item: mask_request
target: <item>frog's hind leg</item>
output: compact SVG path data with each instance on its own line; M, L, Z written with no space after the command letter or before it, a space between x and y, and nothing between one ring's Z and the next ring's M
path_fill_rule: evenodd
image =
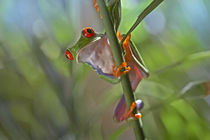
M142 117L142 114L138 111L141 111L139 110L143 108L143 104L142 100L137 100L131 104L130 108L127 112L126 114L125 112L124 119L125 120L126 120L130 117L135 118L133 119L138 119ZM138 112L135 114L134 115L133 111L136 107Z
M129 111L128 109L127 109L124 95L123 95L120 100L115 109L114 115L114 119L118 121L119 122L126 120L129 118L131 118L138 119L142 117L142 113L141 115L140 111L143 107L143 101L141 100L137 100L131 104ZM134 115L133 111L136 107L137 111L136 115L135 113Z
M102 17L102 16L100 12L100 10L98 4L96 0L93 0L94 7L99 14L100 16L101 19Z

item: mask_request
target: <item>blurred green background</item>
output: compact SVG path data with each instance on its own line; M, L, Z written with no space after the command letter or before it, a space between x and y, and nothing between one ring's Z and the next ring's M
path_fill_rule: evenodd
M84 140L121 139L119 140L135 139L130 124L125 122L119 123L113 121L113 112L117 102L120 98L122 94L122 89L120 84L112 85L100 79L96 73L88 66L81 64L71 63L66 60L64 53L66 48L74 44L77 40L83 27L89 26L93 27L97 32L104 32L102 23L93 6L92 0L0 0L0 140ZM154 11L136 28L132 34L132 38L141 53L148 68L150 70L151 76L141 82L135 94L137 98L143 99L145 106L142 111L143 115L143 126L148 140L210 140L210 134L210 45L210 0L166 0ZM152 0L122 0L122 21L120 27L120 33L126 33L134 22L138 15Z

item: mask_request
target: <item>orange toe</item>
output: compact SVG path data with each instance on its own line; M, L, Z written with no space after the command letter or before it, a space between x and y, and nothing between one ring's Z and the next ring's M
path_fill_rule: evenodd
M113 74L115 77L119 77L125 74L130 71L131 68L129 66L128 67L126 62L125 62L124 62L117 68L115 64L113 67Z
M127 65L126 61L125 63L124 61L121 65L122 68L126 67Z
M138 119L142 118L142 114L140 113L135 114L135 117L133 118Z
M99 14L100 16L100 18L102 18L102 14L101 16L100 11L98 4L96 0L93 0L94 6L94 7Z
M126 120L130 117L135 119L139 119L142 118L142 114L139 112L135 114L134 115L133 111L136 107L137 103L136 105L136 102L133 102L130 107L130 108L127 112L126 114L125 112L124 119L125 120Z

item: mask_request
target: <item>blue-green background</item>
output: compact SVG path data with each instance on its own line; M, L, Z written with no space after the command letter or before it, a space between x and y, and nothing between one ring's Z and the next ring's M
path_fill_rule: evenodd
M87 26L91 26L98 32L104 32L102 22L93 7L92 0L0 0L0 140L88 140L117 139L124 140L131 139L135 139L133 134L131 125L125 122L121 123L114 122L113 117L113 113L117 102L122 94L122 89L120 84L112 85L100 79L96 73L89 67L85 65L67 61L64 54L67 47L71 47L78 39L82 29ZM142 111L143 115L143 126L148 140L210 140L210 81L210 35L210 0L166 0L145 19L132 33L132 38L141 53L148 68L151 74L149 78L142 81L139 86L135 94L137 98L142 98L146 105ZM149 4L150 0L122 0L122 21L120 27L120 33L126 33L134 22L140 12Z

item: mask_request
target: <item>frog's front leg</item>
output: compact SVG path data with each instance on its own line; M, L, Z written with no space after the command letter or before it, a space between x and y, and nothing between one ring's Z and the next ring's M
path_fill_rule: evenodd
M124 50L127 45L128 47L128 43L129 43L131 38L131 34L129 34L123 42L123 48ZM122 37L120 33L118 29L117 34L117 36L121 42L122 38L123 40L123 35Z
M131 70L130 66L127 66L127 59L125 63L124 61L117 69L115 64L113 67L113 74L115 77L119 77L125 74ZM123 43L123 47L125 54L126 52L126 46L128 46L128 43L130 39L130 37L129 35ZM117 35L120 40L123 38L120 34L119 31L117 31ZM127 53L126 55L128 55Z
M118 67L116 67L116 63L113 67L113 76L115 77L119 77L129 72L131 68L130 67L129 65L128 67L126 62L124 62Z
M143 107L143 101L141 100L137 100L131 104L130 108L127 112L126 114L125 112L124 119L125 120L126 120L130 117L134 118L135 119L140 119L142 117L142 113L141 115L140 111ZM137 113L135 114L134 115L133 111L136 107L137 109Z

